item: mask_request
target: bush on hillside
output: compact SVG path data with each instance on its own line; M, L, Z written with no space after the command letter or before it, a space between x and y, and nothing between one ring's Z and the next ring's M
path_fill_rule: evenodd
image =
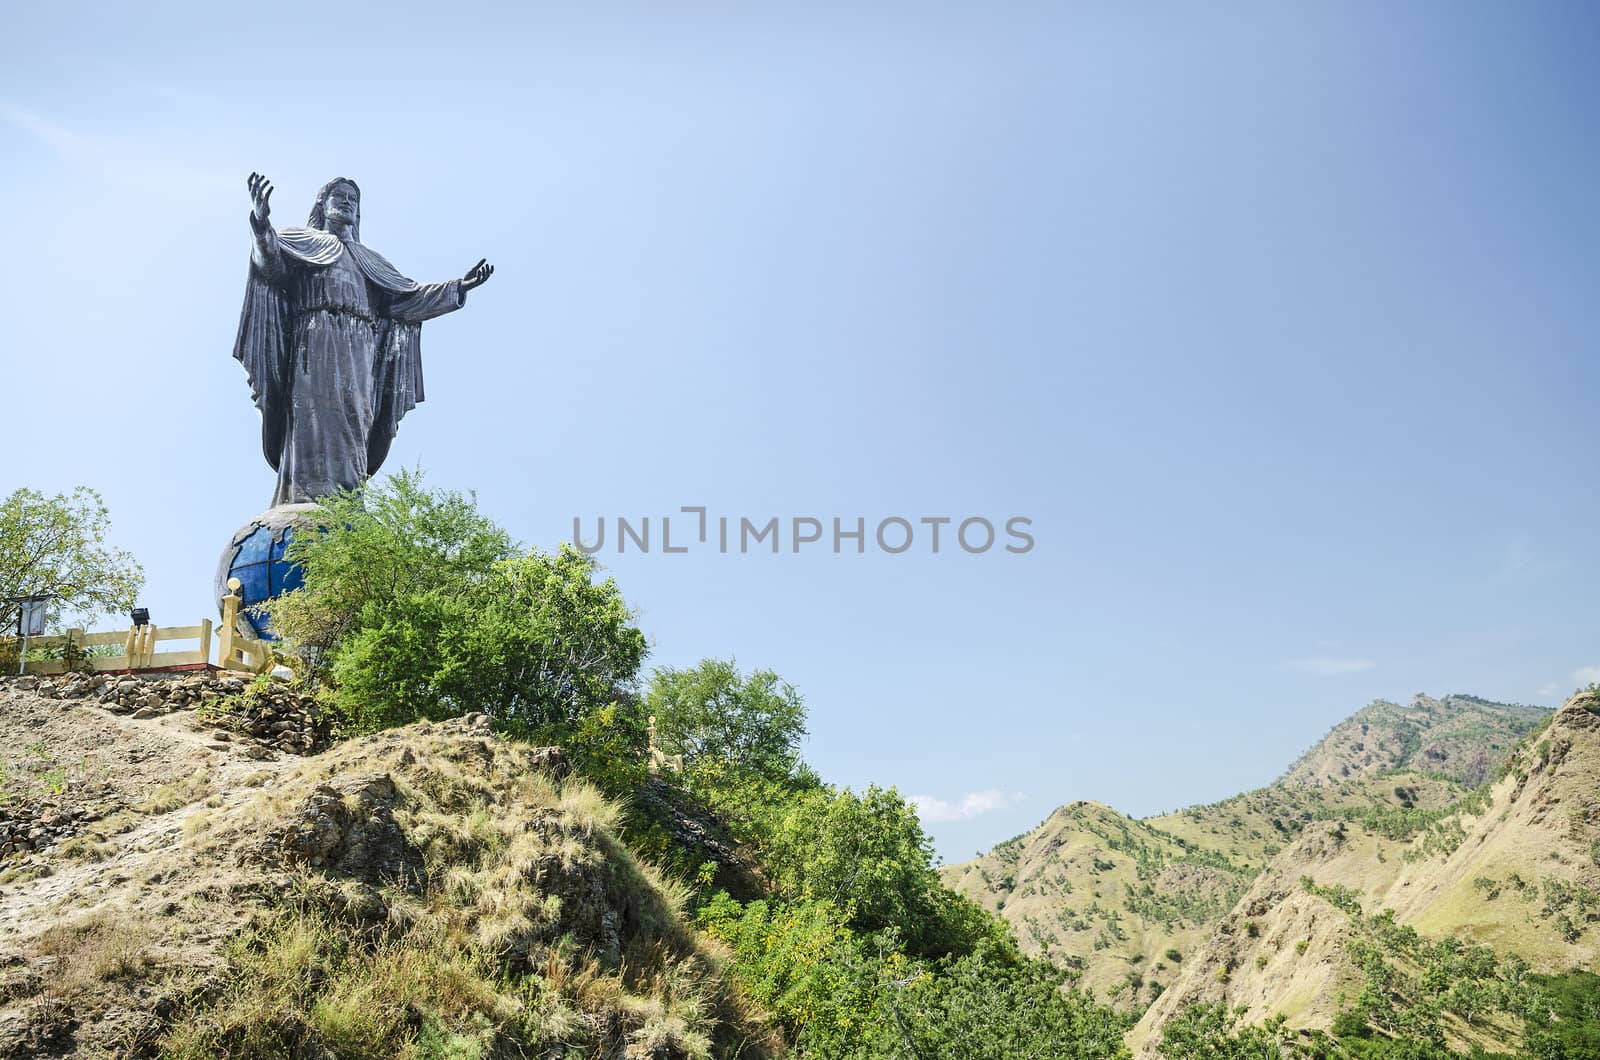
M417 474L403 472L378 485L326 499L316 519L322 532L297 534L287 556L304 569L304 586L269 605L273 625L296 651L353 728L367 730L479 711L489 714L503 731L522 734L576 732L592 713L616 701L618 688L633 684L645 652L645 641L613 580L596 581L594 561L567 545L554 553L520 549L505 531L479 512L473 499L457 492L425 490ZM627 737L642 754L643 724L630 726L633 710Z
M667 753L682 753L688 775L709 781L726 772L775 778L789 777L799 762L799 741L805 734L806 710L796 688L768 669L741 676L732 660L707 659L691 669L658 668L652 675L644 703L647 713L657 719L659 743Z

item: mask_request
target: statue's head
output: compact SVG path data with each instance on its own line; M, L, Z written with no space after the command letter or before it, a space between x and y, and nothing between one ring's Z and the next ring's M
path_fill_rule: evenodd
M350 225L352 239L359 240L360 191L354 180L341 177L330 181L322 187L311 211L308 223L309 227L325 231L336 225Z

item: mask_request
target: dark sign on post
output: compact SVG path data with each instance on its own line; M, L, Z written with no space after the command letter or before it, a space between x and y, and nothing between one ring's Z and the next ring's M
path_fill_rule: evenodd
M18 635L22 637L42 636L45 632L46 614L46 603L51 598L44 596L27 597L20 601L19 626Z

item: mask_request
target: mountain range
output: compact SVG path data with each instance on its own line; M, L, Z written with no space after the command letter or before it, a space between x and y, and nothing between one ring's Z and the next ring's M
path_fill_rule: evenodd
M942 869L947 884L1010 921L1025 948L1070 971L1076 984L1140 1020L1129 1039L1137 1055L1151 1055L1163 1027L1197 1001L1243 1006L1251 1023L1282 1014L1290 1031L1326 1031L1347 1008L1379 1011L1364 989L1382 967L1386 991L1405 1001L1406 991L1391 984L1419 977L1428 945L1492 948L1499 959L1515 954L1534 973L1594 967L1600 930L1600 697L1580 694L1558 711L1455 695L1418 695L1407 705L1377 700L1334 727L1270 785L1219 802L1140 820L1082 800L1059 807L1038 827L973 860ZM1480 1024L1442 1012L1434 1030L1455 1047L1514 1048L1521 1028L1514 1018Z

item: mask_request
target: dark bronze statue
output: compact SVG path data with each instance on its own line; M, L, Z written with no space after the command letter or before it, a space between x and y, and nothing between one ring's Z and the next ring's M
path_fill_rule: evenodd
M461 308L468 291L486 282L494 268L482 259L459 280L421 285L401 275L384 258L359 242L360 191L354 181L339 177L321 188L307 226L275 231L269 221L272 185L260 174L251 174L248 185L253 204L250 221L254 236L248 283L234 354L246 368L255 403L263 415L263 454L279 476L272 506L311 502L346 488L358 488L382 466L402 417L424 398L419 344L421 322Z

